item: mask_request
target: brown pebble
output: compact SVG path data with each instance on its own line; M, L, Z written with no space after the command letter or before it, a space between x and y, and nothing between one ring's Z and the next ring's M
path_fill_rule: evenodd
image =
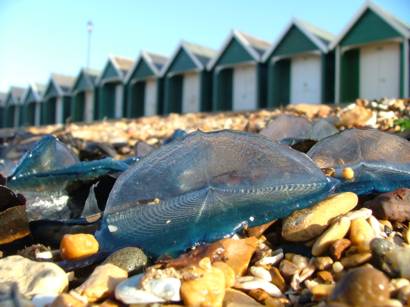
M313 286L313 288L311 290L314 300L320 300L329 296L332 292L334 288L334 285L332 284L320 284Z
M26 212L26 206L24 205L9 208L4 211L0 213L0 225L1 223L0 232L0 244L6 244L25 237L30 234L29 226L27 217Z
M342 170L342 177L346 180L350 180L354 179L355 174L353 169L349 167L347 167Z
M353 255L342 258L340 262L342 263L343 267L348 268L358 266L367 262L372 258L372 254L370 253L359 253L357 254L353 254Z
M286 259L285 259L281 261L279 267L280 272L285 276L283 277L290 277L294 275L295 273L299 271L299 269L295 264L290 261Z
M219 261L212 263L212 266L219 269L224 273L225 279L225 287L228 288L232 287L235 283L235 273L231 267L227 264L223 262Z
M333 259L337 260L341 259L343 253L346 249L350 247L351 243L352 242L348 239L344 238L337 240L330 246L329 253Z
M248 295L241 291L233 289L227 289L225 293L223 304L224 307L260 307L264 306L262 305Z
M370 244L371 240L375 238L375 234L373 229L369 223L363 218L357 218L359 219L355 219L351 222L350 231L350 239L353 245L357 246L357 247L359 251L364 252L369 251L370 249Z
M257 226L248 228L246 231L248 236L253 237L260 237L270 226L276 222L276 220L274 220L267 223Z
M270 273L272 278L272 283L276 285L282 292L284 292L286 288L286 282L282 275L281 274L278 268L274 267L271 267L269 270Z
M89 234L66 234L63 238L60 243L60 253L62 258L66 260L77 260L85 258L97 253L99 249L99 245L98 242L93 235Z
M334 281L333 275L328 271L319 271L318 273L317 271L317 276L325 282L328 283L333 283Z
M390 298L389 285L389 280L382 272L370 267L360 267L349 271L340 279L330 297L330 300L345 303L354 306L382 306Z
M248 294L252 297L259 302L263 302L268 298L271 296L268 293L261 289L252 289L250 290L249 290Z
M326 270L332 267L333 262L332 258L331 258L327 256L322 256L324 257L317 257L313 258L313 264L317 270Z
M67 293L62 293L54 300L50 306L51 307L85 307L87 304L84 302L78 299Z

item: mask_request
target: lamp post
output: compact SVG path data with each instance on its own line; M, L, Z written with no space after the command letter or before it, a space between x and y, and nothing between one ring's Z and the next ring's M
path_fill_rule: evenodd
M90 66L90 61L91 43L91 36L93 29L93 24L91 20L90 19L87 23L88 40L87 41L87 51L86 66L87 70Z

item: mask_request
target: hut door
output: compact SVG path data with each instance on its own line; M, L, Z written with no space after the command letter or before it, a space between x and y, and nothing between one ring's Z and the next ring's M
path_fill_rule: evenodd
M312 55L305 55L307 56L294 57L291 61L291 97L290 99L291 103L321 103L321 61L320 56Z
M61 97L57 97L56 100L56 106L55 119L55 123L60 124L64 123L63 122L63 98Z
M233 111L248 110L253 110L257 108L256 95L256 86L257 82L256 67L255 65L248 65L244 66L239 66L234 68L233 79Z
M124 115L122 113L123 107L123 85L121 84L117 84L115 87L115 118L120 118Z
M93 120L94 108L94 92L91 90L87 90L89 91L85 91L85 121L88 122L92 121Z
M37 126L39 126L41 123L41 104L40 102L36 102L35 105L34 125Z
M200 86L199 77L199 73L189 73L184 75L183 80L183 87L182 92L183 90L182 109L182 113L198 112L200 110L199 97L199 84Z
M399 97L399 87L400 55L399 44L384 44L384 45L368 46L360 49L360 97L368 99L386 97Z
M157 105L157 85L156 80L147 80L145 86L145 115L148 116L156 115Z

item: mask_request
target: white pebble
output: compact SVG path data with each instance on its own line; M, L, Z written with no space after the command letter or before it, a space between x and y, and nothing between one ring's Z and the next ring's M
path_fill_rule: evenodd
M256 262L256 265L275 265L280 262L283 258L284 256L283 252L282 252L278 254L273 256L268 256L263 258Z
M247 290L257 289L261 289L268 293L270 295L274 297L279 297L283 294L282 293L279 288L275 285L265 280L261 279L254 279L256 280L244 282L236 285L238 286L236 287Z
M56 294L49 295L43 294L37 294L39 295L35 295L32 299L32 302L35 307L44 307L49 305L55 300L58 295Z
M360 218L367 219L371 216L372 216L372 210L371 210L367 208L360 208L362 209L351 211L344 215L347 218L351 221L355 220Z
M260 278L269 282L273 279L272 278L271 275L269 271L262 267L255 266L251 266L253 267L250 267L250 273L256 277Z
M383 228L384 228L376 218L372 215L371 215L368 220L369 224L370 224L374 232L376 237L378 238L382 238L383 236Z

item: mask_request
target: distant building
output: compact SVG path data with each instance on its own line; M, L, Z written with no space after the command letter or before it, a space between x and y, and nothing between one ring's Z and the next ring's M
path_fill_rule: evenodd
M24 111L24 116L23 125L35 126L39 126L41 123L41 108L43 101L43 95L45 90L45 86L41 84L30 84L25 94L23 99Z
M212 58L216 55L216 51L203 46L198 45L182 41L163 69L162 74L164 78L164 113L167 114L173 112L180 113L184 113L204 111L210 111L212 108L212 86L211 73L207 71L206 66Z
M42 124L63 124L71 115L71 89L74 83L74 77L58 74L52 74L46 87L44 94L42 106Z
M332 44L336 51L335 55L336 59L335 63L336 77L335 83L336 101L341 102L352 101L359 97L368 99L386 97L409 97L409 50L410 26L399 20L372 3L367 1Z
M163 113L163 81L161 77L161 70L169 59L164 56L144 51L143 50L126 78L127 94L127 117L133 118L137 117L154 115Z
M334 96L333 86L334 82L334 56L328 47L335 36L308 23L295 19L288 25L278 39L266 53L263 60L267 63L267 97L269 107L277 107L281 105L286 105L290 103L317 103L334 102Z
M268 42L238 31L232 31L226 40L216 57L214 57L208 65L208 69L213 72L213 111L230 110L238 111L247 110L253 110L262 107L266 107L266 68L262 61L262 56L270 46Z
M5 104L6 108L5 109L5 117L4 121L5 123L5 127L11 128L20 126L22 121L23 116L22 105L22 100L25 90L24 88L12 86L9 91L6 97Z
M116 56L110 56L97 82L99 94L96 112L97 116L96 119L111 118L120 118L124 116L126 104L125 105L126 98L126 94L124 90L124 83L126 75L133 65L133 60Z
M97 80L100 74L100 72L96 70L88 69L81 69L74 83L73 87L71 91L72 97L72 103L71 108L72 120L75 122L90 122L94 120L97 116L96 111L96 106L98 103L98 93Z

